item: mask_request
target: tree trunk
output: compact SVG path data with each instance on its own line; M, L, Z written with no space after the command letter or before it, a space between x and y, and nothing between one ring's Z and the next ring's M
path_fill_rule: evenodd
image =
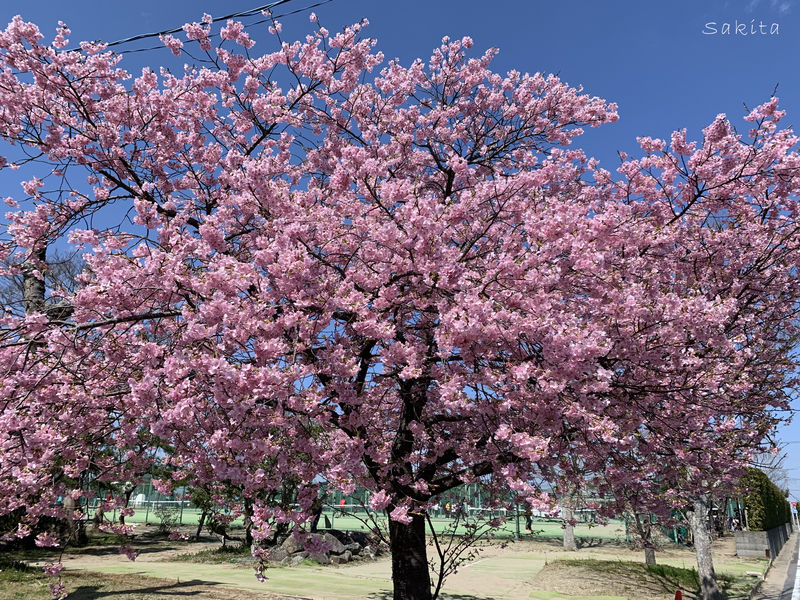
M22 266L23 284L23 296L26 315L30 315L43 312L45 308L45 281L36 277L34 273L38 265L34 264L33 260L39 261L43 263L46 261L46 247L32 251L32 257L24 262Z
M65 514L65 521L67 526L69 538L68 543L77 544L77 530L74 518L74 514L76 507L75 500L70 495L66 495L63 500L63 506Z
M125 499L124 508L128 508L130 503L130 499L136 486L132 487L128 486L124 493ZM123 525L125 524L125 518L124 514L120 514L119 522Z
M390 546L392 559L393 600L432 600L431 584L426 552L425 525L424 515L418 514L412 514L412 523L406 524L389 519Z
M102 508L102 501L95 509L92 521L93 523L92 529L97 531L103 523L104 517L104 512Z
M643 522L641 515L635 512L634 517L637 533L644 549L646 565L656 565L655 548L652 539L652 528L651 515L647 514L647 520Z
M252 547L254 540L252 532L253 524L253 501L247 497L244 502L244 511L245 539L244 544L248 547Z
M565 504L561 507L563 518L563 546L566 551L577 551L577 546L574 533L574 527L571 522L574 517L573 507Z
M311 512L313 516L311 521L310 528L311 533L316 533L318 530L318 526L320 519L322 515L323 505L323 501L322 497L317 497L313 502L311 508Z
M693 498L693 510L688 511L689 523L692 531L701 589L702 600L722 600L722 595L718 587L711 553L711 538L708 528L708 496Z
M202 510L199 520L198 525L195 536L195 540L198 541L200 540L201 532L207 516L207 510Z

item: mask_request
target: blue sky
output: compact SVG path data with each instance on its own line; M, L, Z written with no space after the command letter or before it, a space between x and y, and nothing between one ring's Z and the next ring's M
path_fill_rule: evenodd
M800 74L795 66L800 50L800 0L668 0L657 2L637 0L560 0L494 0L488 3L469 0L406 0L397 3L380 0L334 0L314 9L327 29L335 30L366 17L372 22L367 31L388 58L397 57L406 63L417 57L427 58L443 36L471 35L478 50L493 46L501 49L493 68L502 72L512 69L558 73L565 81L619 104L620 122L589 131L578 143L611 170L616 167L618 150L636 152L636 136L667 137L672 130L687 127L691 139L720 112L739 122L744 113L743 103L751 107L768 99L777 85L777 93L792 125L800 119ZM216 16L256 7L260 0L143 0L99 3L94 0L27 0L4 0L0 6L0 24L17 14L36 22L48 37L61 19L73 30L72 40L95 39L110 41L182 25L186 21L199 20L203 12ZM800 420L780 433L789 453L786 463L794 499L800 498ZM171 59L166 49L128 55L123 65L135 74L144 64L157 65ZM285 39L302 37L308 29L307 13L282 18ZM254 27L249 31L264 52L271 49L269 37ZM319 0L296 0L276 9L277 13L302 8ZM153 46L145 41L126 48Z

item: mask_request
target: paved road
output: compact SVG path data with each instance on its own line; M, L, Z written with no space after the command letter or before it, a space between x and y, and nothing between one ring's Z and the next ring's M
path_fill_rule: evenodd
M797 571L798 563L798 546L800 539L800 534L794 532L774 562L755 600L800 600L800 579Z

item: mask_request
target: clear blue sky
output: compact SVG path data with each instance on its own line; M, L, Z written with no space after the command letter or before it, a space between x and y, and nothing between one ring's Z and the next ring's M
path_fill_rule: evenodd
M443 36L471 35L478 50L493 46L502 50L493 67L502 72L509 70L555 72L572 85L582 84L588 93L619 103L620 122L588 132L580 144L610 170L616 168L616 150L636 151L635 137L642 135L666 137L673 129L687 127L692 138L720 112L738 120L744 113L743 102L751 107L769 98L775 88L791 124L800 122L800 73L796 66L800 51L800 0L665 0L654 2L638 0L494 0L488 3L471 0L335 0L314 9L327 29L334 30L367 16L371 23L368 31L388 58L397 57L406 62L418 57L427 58ZM218 16L256 7L267 0L137 0L133 2L98 2L94 0L4 0L0 6L0 23L5 23L17 14L37 23L48 37L61 19L73 30L72 40L95 39L111 41L137 34L177 27L188 21L199 20L203 12ZM794 498L800 500L800 420L781 432L789 454L786 465ZM129 54L123 65L135 73L145 64L157 65L171 58L166 50ZM309 27L307 13L282 18L285 39L302 37ZM271 49L269 37L254 28L249 31L264 52ZM295 0L274 10L278 13L304 7L318 0ZM145 41L137 47L154 45Z

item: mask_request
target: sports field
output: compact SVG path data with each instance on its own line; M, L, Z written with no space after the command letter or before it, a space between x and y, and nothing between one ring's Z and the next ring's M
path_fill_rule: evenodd
M550 539L561 538L563 530L560 521L553 519L533 518L531 530L526 530L526 523L524 515L511 513L500 527L493 530L492 536L502 538L517 538L515 537ZM176 502L164 508L164 503L155 507L146 506L135 508L135 515L126 518L126 522L142 524L159 525L165 512L175 525L185 526L198 525L201 511L187 503L183 506ZM354 507L347 507L345 511L326 509L320 522L320 528L331 528L353 531L366 531L374 528L373 519L383 528L387 528L385 515L369 514ZM584 540L613 541L626 542L625 522L620 520L612 520L606 524L578 523L575 527L575 537ZM439 515L431 519L434 529L439 533L452 531L457 520ZM462 519L457 525L455 533L460 535L466 532ZM240 517L231 523L233 529L244 526ZM108 519L117 520L117 510L105 515Z

